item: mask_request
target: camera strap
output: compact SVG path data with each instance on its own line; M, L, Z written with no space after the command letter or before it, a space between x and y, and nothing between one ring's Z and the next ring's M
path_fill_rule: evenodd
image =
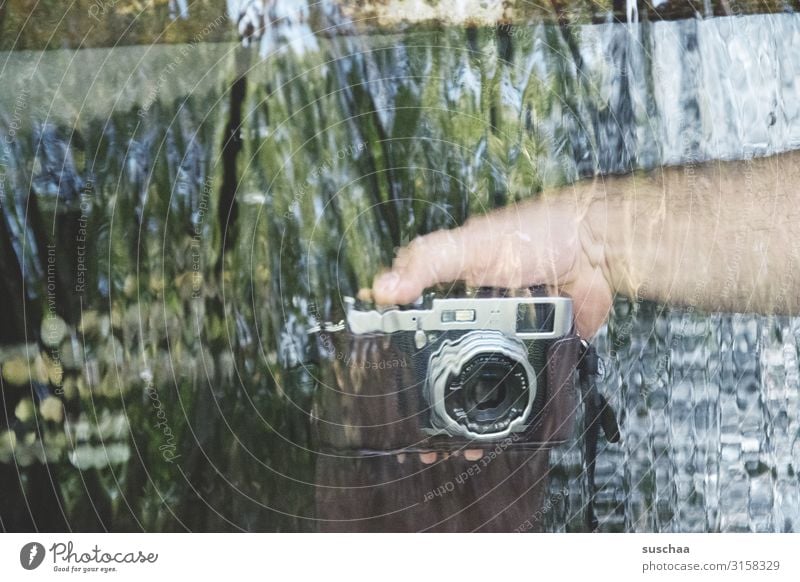
M580 387L584 404L584 459L588 493L585 521L588 530L594 532L598 530L598 522L594 509L594 504L596 492L595 472L599 435L601 428L607 441L611 443L617 443L621 441L619 427L614 412L603 395L597 389L596 380L601 371L601 362L594 347L587 342L582 341L582 352L578 367Z

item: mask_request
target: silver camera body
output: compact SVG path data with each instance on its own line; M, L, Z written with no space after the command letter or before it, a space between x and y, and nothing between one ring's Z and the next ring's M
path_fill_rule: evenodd
M412 417L419 431L410 438L417 444L427 438L427 446L438 445L447 448L458 443L498 441L509 438L524 444L564 441L571 430L572 414L575 408L573 374L577 360L579 338L573 333L572 299L563 297L483 297L479 298L430 298L422 304L381 310L362 310L352 298L346 298L346 328L355 339L389 337L393 351L410 363L411 374L402 381L407 384L397 394L398 422L406 426Z

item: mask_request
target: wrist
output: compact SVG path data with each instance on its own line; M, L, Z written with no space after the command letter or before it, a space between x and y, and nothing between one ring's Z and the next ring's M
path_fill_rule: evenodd
M612 293L634 298L640 296L644 289L645 282L637 267L637 258L634 254L643 250L635 244L634 237L636 222L636 200L626 191L630 186L630 177L605 176L599 177L574 186L582 207L580 230L583 249L593 266L602 273Z

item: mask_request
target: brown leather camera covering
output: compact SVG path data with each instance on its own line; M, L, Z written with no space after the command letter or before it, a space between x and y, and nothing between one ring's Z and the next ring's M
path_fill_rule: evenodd
M543 445L563 443L573 438L575 421L579 400L577 393L575 378L576 368L580 353L580 337L571 335L555 341L549 348L547 356L547 398L539 415L531 430L530 442Z

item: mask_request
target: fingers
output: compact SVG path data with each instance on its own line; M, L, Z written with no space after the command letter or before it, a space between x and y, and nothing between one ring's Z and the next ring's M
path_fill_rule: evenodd
M470 230L466 239L470 247L467 252L468 264L465 272L467 283L472 286L492 286L516 289L536 284L557 285L563 283L563 277L575 257L574 217L543 200L538 200L534 204L506 207L483 216L470 219L466 226Z
M435 284L461 280L472 286L492 286L508 288L520 288L536 284L559 286L568 283L575 264L579 246L575 212L541 200L535 204L506 209L471 219L462 227L434 232L416 239L399 251L391 270L378 277L373 284L374 300L381 304L404 304L412 302L421 296L425 288Z
M524 271L520 244L522 240L517 232L501 233L487 221L475 221L471 229L461 228L438 231L418 238L399 251L391 270L378 277L373 284L373 297L378 304L403 304L412 302L421 296L425 288L440 283L464 280L471 285L493 285L511 288L520 287L524 281Z
M471 462L480 460L483 456L483 451L480 449L468 449L464 450L464 459ZM422 463L428 465L435 463L438 458L438 454L435 452L427 452L425 453L419 453L419 458ZM406 453L399 453L395 455L398 464L403 464L406 459ZM447 453L443 453L442 460L448 459L451 455ZM460 456L460 451L456 451L452 453L453 458Z
M568 290L573 300L573 307L577 331L583 338L591 339L603 325L607 319L613 305L613 294L610 287L599 269L585 272Z
M436 462L437 458L437 452L428 452L426 453L420 453L419 455L420 461L424 464L431 464Z
M391 270L378 277L373 284L373 299L380 304L403 304L412 302L421 296L424 289L440 282L448 282L462 278L466 265L464 233L462 227L451 230L438 231L416 239L399 251Z
M480 460L483 456L483 451L479 449L468 449L464 451L464 456L466 460L471 462Z

